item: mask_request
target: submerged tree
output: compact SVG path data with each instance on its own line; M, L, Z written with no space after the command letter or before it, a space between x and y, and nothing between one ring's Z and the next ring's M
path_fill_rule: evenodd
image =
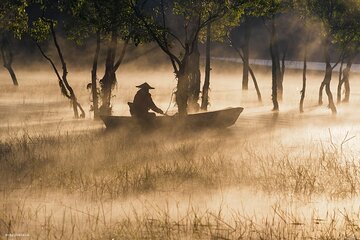
M17 78L12 66L13 60L13 54L11 44L9 38L10 37L6 35L8 34L3 34L2 39L0 39L0 50L3 61L4 66L8 71L15 86L18 86L18 83Z
M345 0L331 0L321 1L309 0L309 7L313 15L319 19L321 23L321 33L324 58L325 64L326 66L324 79L321 84L319 90L319 98L318 102L321 106L323 102L322 97L324 87L328 97L329 107L334 115L338 112L334 103L333 96L330 87L333 69L335 68L345 53L343 48L340 58L334 65L331 65L331 58L330 47L332 42L336 42L337 26L341 20L341 19L346 18L346 14L348 13L348 8Z
M300 92L301 95L299 105L299 109L300 113L304 113L304 102L306 93L307 77L307 60L308 56L309 28L309 22L311 18L311 16L307 0L293 0L293 6L301 20L303 21L303 26L305 34L302 45L303 45L303 62L302 83L302 88Z
M240 20L240 27L243 27L243 37L241 43L238 48L237 45L230 37L231 43L235 50L240 56L243 62L242 88L242 90L248 90L249 74L251 75L255 86L257 83L253 70L252 70L249 62L250 56L250 42L253 29L255 21L257 18L253 15L258 16L260 14L260 10L257 8L264 3L253 1L243 1L244 14ZM261 96L260 91L257 91L259 101L261 101Z
M189 91L190 87L190 82L192 70L190 65L191 61L191 55L196 51L199 32L211 23L224 16L228 8L227 1L203 0L205 1L183 0L161 0L151 5L147 4L147 0L132 0L133 9L140 20L144 25L153 39L170 59L177 81L176 101L180 116L186 115L188 111L188 103L190 95Z
M288 6L288 2L284 0L269 0L271 1L263 0L257 0L253 1L253 5L251 10L251 14L262 18L264 22L266 28L270 34L270 40L269 47L270 55L272 63L272 93L273 111L279 111L279 105L278 100L282 100L283 90L283 78L284 74L285 66L284 64L281 65L280 62L279 40L277 26L277 18L279 14L286 10ZM283 56L283 63L285 58Z
M203 86L202 90L201 105L201 107L200 105L201 110L207 111L209 103L209 98L210 82L211 62L211 23L208 23L206 29L206 54L205 59L206 57L205 64L205 74Z
M251 66L250 65L249 60L246 56L245 58L244 49L242 48L238 48L233 42L233 41L229 35L228 39L230 44L238 54L240 57L243 63L243 67L245 70L243 69L243 74L247 74L250 73L257 95L258 101L261 102L262 102L262 97L255 74ZM247 72L249 73L244 73L244 71ZM243 90L245 90L244 87ZM248 76L247 77L248 79ZM248 85L247 86L248 88Z
M93 83L96 73L96 69L98 54L100 47L100 39L104 39L107 43L106 49L105 72L100 81L101 93L101 97L102 103L100 109L101 114L111 114L112 107L111 106L112 90L117 82L116 73L123 61L127 49L130 43L136 46L142 43L152 41L143 25L136 16L133 10L130 0L123 1L115 0L106 1L106 2L99 0L87 0L81 9L85 6L86 11L90 11L91 15L82 13L85 23L92 27L97 36L97 45L94 57L92 75ZM123 43L119 52L118 50L118 46L121 41ZM80 3L85 1L78 0Z
M69 99L72 105L74 113L74 118L85 118L85 113L81 105L78 101L75 93L73 89L70 85L67 78L68 74L67 66L65 61L61 47L57 39L57 35L55 29L57 22L54 20L42 17L33 23L31 30L31 34L32 38L36 41L36 44L43 57L47 60L53 69L58 79L58 83L62 93L65 97ZM61 75L54 61L44 50L40 43L48 38L49 34L50 34L62 67L62 75ZM81 113L79 114L79 109Z
M246 1L238 1L233 8L229 9L225 15L220 19L215 21L206 28L206 34L203 33L201 37L203 42L206 37L206 55L205 76L205 80L203 88L202 103L201 108L205 110L205 105L207 108L208 100L209 82L210 68L210 41L214 42L225 43L234 48L234 49L239 55L243 62L243 68L251 74L258 98L260 102L262 101L260 92L255 75L252 69L249 64L249 59L244 56L244 46L242 45L239 47L234 43L232 31L242 23L242 18L247 9L253 5Z
M18 86L18 81L15 73L12 66L13 60L13 52L11 44L11 40L10 32L16 37L20 39L23 33L27 31L27 25L28 17L25 11L27 5L27 1L18 1L2 0L0 3L0 49L4 67L7 69L15 86Z
M95 37L96 41L91 73L91 83L87 86L91 88L93 104L91 108L94 112L94 118L98 118L100 114L110 115L112 110L111 103L112 91L116 83L116 73L123 61L127 47L131 43L137 45L142 42L149 41L148 36L135 16L128 1L111 0L106 2L99 0L62 0L60 5L62 6L62 11L69 15L64 22L64 26L66 31L67 37L78 44L82 44L86 40ZM105 72L100 81L100 92L97 87L98 71L97 72L101 45L105 45L106 51ZM120 42L124 43L118 55L118 46ZM99 95L101 98L101 107L99 107L100 102L98 99Z
M72 18L68 20L68 21L65 27L67 31L67 37L81 46L84 42L84 41L92 37L95 32L96 38L96 44L92 67L91 74L91 81L86 87L91 89L92 100L92 104L90 110L94 112L94 119L98 119L100 114L99 111L99 97L100 93L98 89L97 82L98 78L97 73L98 63L101 46L101 36L99 24L100 19L99 14L100 14L95 8L92 1L66 1L66 8L69 11Z
M243 13L244 13L245 3L239 2L234 8L229 9L223 17L213 22L208 24L206 28L202 31L200 31L199 37L201 42L205 42L206 46L205 45L206 50L205 71L205 77L203 86L202 91L202 96L201 109L206 111L209 104L210 77L211 65L210 50L211 52L211 42L228 43L229 45L229 35L232 29L233 29L239 25L240 19ZM231 46L231 40L230 43Z
M75 93L73 89L70 85L68 79L68 71L66 62L64 57L62 48L58 41L56 30L64 20L67 16L65 10L63 2L59 2L55 4L50 0L46 1L40 0L32 0L31 3L33 7L38 7L40 14L34 17L31 22L29 28L29 33L31 37L34 41L40 52L44 58L48 61L51 66L57 77L59 86L62 94L70 100L74 113L75 118L85 118L85 113L80 103L79 103ZM62 70L62 75L56 65L54 60L44 49L41 45L42 42L49 40L50 38L54 47L55 47L58 59L60 62ZM59 21L55 18L56 14L62 15Z
M242 86L242 90L248 90L248 77L249 73L250 73L257 95L258 101L262 103L262 97L257 81L255 74L249 62L249 51L250 53L249 44L251 27L249 26L249 22L245 23L244 43L239 46L237 46L237 45L233 39L231 32L228 33L227 38L229 44L237 53L241 59L243 63L243 73ZM250 20L247 20L251 17L249 15L245 16L245 22Z
M58 21L54 18L55 13L63 13L64 2L60 1L56 3L50 0L21 0L17 1L3 0L0 5L0 27L12 32L16 38L21 39L24 34L28 34L34 41L43 56L51 65L57 77L61 92L65 96L71 101L75 118L79 117L79 109L81 112L80 117L85 117L85 113L77 99L74 91L67 80L68 71L60 45L57 39L57 35L55 29L58 25ZM48 55L40 45L40 42L47 40L51 36L62 67L62 77L60 74L52 58ZM2 50L3 58L7 59L6 62L10 70L12 59L12 54L3 47ZM32 16L30 20L26 10L30 6L36 10L37 16Z
M358 19L360 15L360 1L354 0L349 0L344 2L346 8L345 13L340 15L334 23L332 27L335 41L336 41L343 52L340 69L339 76L339 81L337 91L337 103L348 102L350 97L350 73L353 62L358 53L360 49L360 22ZM342 101L341 96L342 85L345 85L345 95ZM344 70L343 68L343 64L347 64Z
M248 90L248 85L250 68L249 64L250 46L250 41L252 30L252 17L250 16L245 16L244 19L243 23L244 27L244 42L241 48L243 53L243 70L242 85L242 89L244 90Z
M98 15L97 28L102 35L109 40L106 52L105 71L104 75L100 81L102 102L100 113L105 114L111 114L111 104L112 90L117 81L116 76L116 72L120 66L124 58L126 50L131 40L136 45L147 40L147 33L143 30L142 25L135 16L131 6L128 1L123 1L113 0L104 2L97 0L93 0L95 10ZM117 52L119 39L123 41L123 45L118 57Z

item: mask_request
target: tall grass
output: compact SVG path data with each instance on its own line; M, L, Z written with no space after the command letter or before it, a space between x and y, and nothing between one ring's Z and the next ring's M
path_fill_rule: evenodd
M12 215L4 213L0 215L1 219L0 230L2 237L9 233L30 235L30 239L356 239L360 238L360 232L358 224L360 220L360 212L349 213L345 210L328 211L323 217L319 217L315 209L309 217L302 216L285 208L280 207L281 202L274 206L271 212L267 216L246 215L241 212L220 207L216 210L199 210L190 206L187 211L174 214L167 208L160 209L150 205L145 206L150 212L140 213L134 208L131 213L124 213L121 217L111 218L111 208L102 202L97 202L93 207L86 210L80 210L74 207L64 206L50 207L46 206L38 207L24 207L19 203Z
M218 144L218 140L197 140L193 141L181 140L159 135L142 138L130 134L100 133L58 136L53 137L41 136L26 136L6 142L1 142L1 171L2 181L6 186L10 184L20 188L30 185L34 189L53 188L70 192L80 192L90 196L116 198L129 194L167 188L171 189L191 183L192 184L216 187L220 184L230 184L234 180L233 176L235 172L229 157L225 156L215 148L212 150L208 147Z
M132 199L145 194L169 192L180 192L187 196L208 191L226 189L231 187L252 189L252 192L264 192L269 195L291 196L289 202L299 199L313 200L320 196L332 199L347 199L358 195L360 188L359 159L344 147L344 142L337 145L332 142L304 143L303 147L294 149L274 141L246 138L234 141L216 132L198 133L175 137L170 134L156 133L141 137L133 133L115 132L90 132L85 134L47 135L26 135L5 140L0 143L0 177L3 207L0 213L0 233L2 238L7 233L29 233L32 239L298 239L321 238L325 239L359 237L359 212L328 211L325 216L319 217L315 209L311 216L302 216L285 208L288 203L277 202L270 213L259 216L246 216L241 211L232 209L224 211L221 205L218 210L192 208L190 201L187 211L182 210L175 214L173 209L158 207L144 203L145 211L135 206L129 214L129 209L115 216L115 212L119 212L124 199ZM79 198L81 207L77 207L73 201L59 205L50 202L58 196L65 199L74 197Z

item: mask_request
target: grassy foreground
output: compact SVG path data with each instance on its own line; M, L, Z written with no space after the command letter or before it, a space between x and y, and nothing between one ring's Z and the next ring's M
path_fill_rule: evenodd
M347 137L340 143L310 141L295 149L276 141L276 136L269 134L261 138L245 138L233 140L231 134L216 132L188 133L178 136L170 134L155 133L141 138L134 133L93 131L85 134L22 136L7 139L0 143L0 201L2 205L0 211L0 238L6 239L11 237L10 233L26 235L17 237L32 239L313 239L339 239L360 237L360 210L350 211L335 203L356 197L360 190L360 160L346 146L351 137ZM235 204L231 206L224 204L207 208L205 203L213 201L207 196L218 196L220 192L230 188L250 190L240 197L251 199L260 195L260 202L272 202L263 214L248 214ZM322 198L335 204L320 211L320 207L312 204L305 214L290 207L297 201L302 206ZM172 193L176 193L175 204L164 198ZM205 196L200 200L188 200L195 195ZM138 198L145 199L139 205Z

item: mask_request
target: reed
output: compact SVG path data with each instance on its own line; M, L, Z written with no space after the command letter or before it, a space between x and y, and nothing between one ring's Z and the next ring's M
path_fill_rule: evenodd
M0 173L2 208L0 212L0 233L3 239L9 233L30 233L30 239L310 239L338 239L359 237L360 211L337 208L336 201L354 199L360 190L359 160L346 145L349 141L358 141L347 136L344 140L337 143L329 138L327 142L309 142L294 150L279 142L247 138L241 139L232 144L226 136L220 137L218 132L192 133L182 137L156 133L140 138L131 133L90 131L81 134L27 135L7 139L0 143ZM285 199L272 202L271 211L261 215L249 215L235 207L223 207L199 208L197 204L189 200L187 207L176 209L176 204L156 206L156 201L147 200L135 206L123 204L138 198L169 193L180 193L185 196L205 195L209 192L219 192L234 187L238 189L251 189L250 194L261 193L268 197L275 195ZM306 209L312 213L305 216L293 209L288 209L292 202L300 201L306 203L316 200L323 197L336 206L319 215L319 206L311 206ZM178 202L187 201L179 197Z

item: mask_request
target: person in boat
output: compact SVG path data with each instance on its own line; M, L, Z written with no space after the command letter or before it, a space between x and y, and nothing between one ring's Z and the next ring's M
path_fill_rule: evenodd
M130 112L132 116L147 120L156 117L155 113L148 111L151 110L160 114L164 114L164 113L161 109L157 107L152 99L151 95L149 91L151 89L155 89L146 82L142 84L135 87L140 88L137 92L132 103L129 102L128 104L130 108Z

